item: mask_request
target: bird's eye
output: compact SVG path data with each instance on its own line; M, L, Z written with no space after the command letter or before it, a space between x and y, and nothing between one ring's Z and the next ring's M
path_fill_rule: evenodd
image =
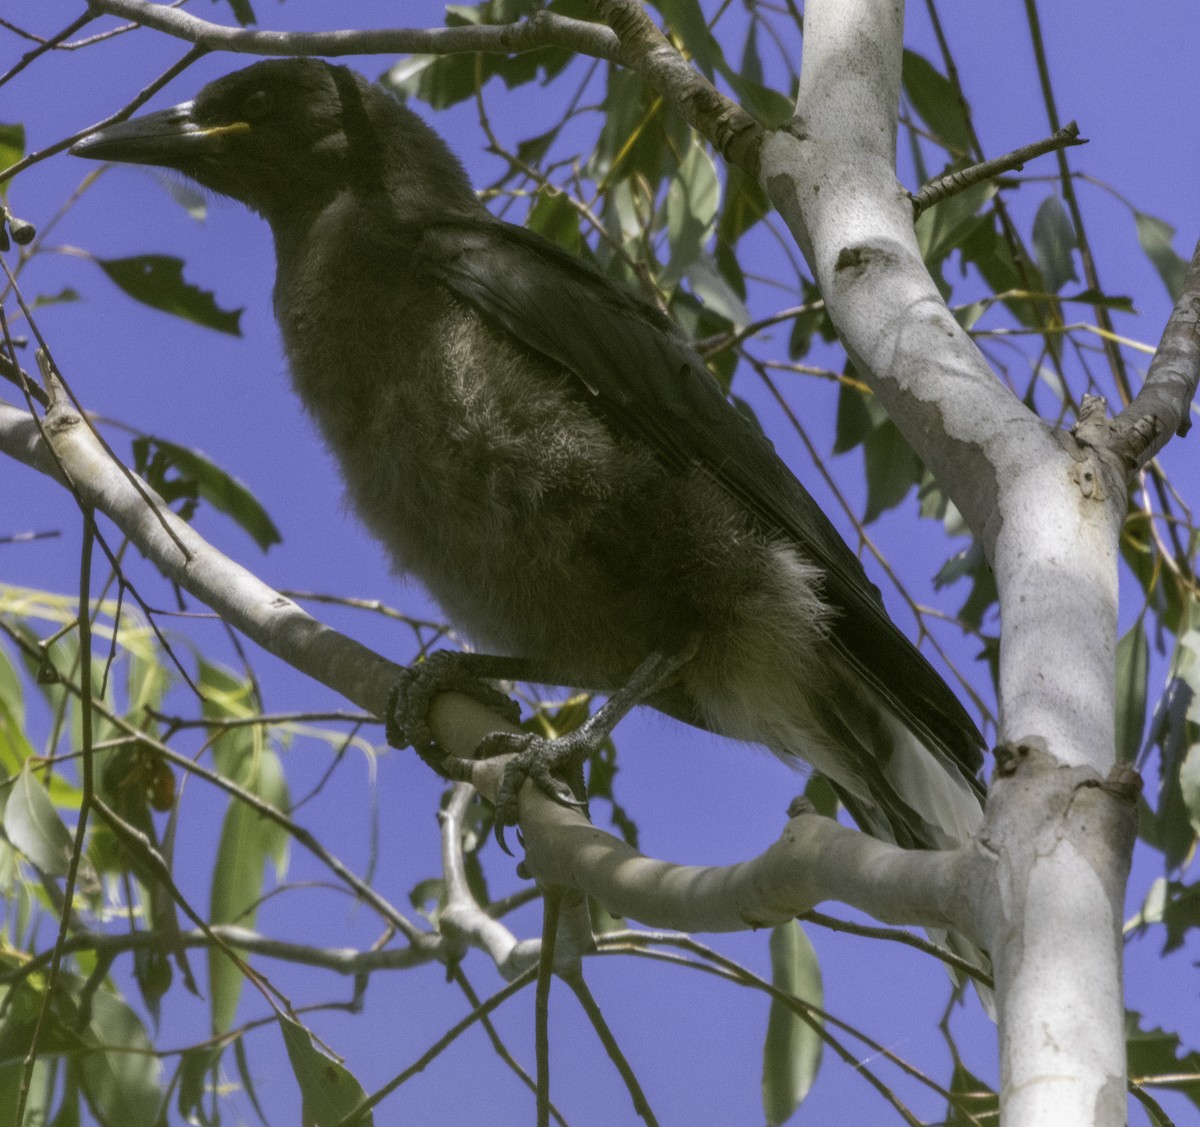
M272 103L271 93L263 89L258 89L249 95L242 104L242 116L248 121L252 122L261 120L269 113Z

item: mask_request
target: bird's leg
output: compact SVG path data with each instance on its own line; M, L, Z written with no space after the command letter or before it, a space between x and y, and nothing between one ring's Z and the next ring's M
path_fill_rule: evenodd
M594 714L572 732L554 739L530 733L493 732L484 738L476 751L479 758L513 753L514 759L506 768L496 800L497 834L503 846L503 827L517 823L517 795L524 781L529 778L548 796L564 804L586 808L586 797L576 797L575 791L554 774L573 775L579 794L583 796L582 764L630 710L662 688L695 653L694 644L675 654L652 652ZM387 739L395 747L413 746L426 762L445 777L461 778L460 761L439 752L428 726L427 715L432 698L444 691L458 691L472 696L516 722L520 713L514 701L484 682L491 680L518 680L546 684L568 684L572 680L525 659L441 650L409 669L391 693L387 719Z
M526 779L533 781L545 794L561 803L586 809L586 795L583 791L582 765L627 713L667 684L696 651L694 645L677 654L653 653L638 666L626 683L613 693L603 705L575 730L561 737L549 738L530 733L515 734L503 732L492 733L482 741L479 751L484 757L514 752L514 758L506 767L495 803L498 841L504 846L503 828L517 823L517 802L520 789ZM578 799L572 789L554 775L563 773L574 774L582 797Z

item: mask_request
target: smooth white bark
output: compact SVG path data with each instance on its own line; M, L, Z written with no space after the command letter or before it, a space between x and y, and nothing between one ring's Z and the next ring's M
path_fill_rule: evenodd
M895 143L902 54L903 4L895 0L810 0L805 9L805 36L796 119L762 146L761 180L810 261L835 326L855 364L979 535L996 573L1001 602L1000 734L1044 748L1050 768L1034 771L1032 755L1013 755L993 794L1010 793L990 815L982 840L992 859L991 870L965 869L977 887L955 891L975 898L974 920L960 919L962 929L985 936L995 963L1001 1024L1004 1121L1009 1125L1089 1126L1124 1123L1124 1050L1119 928L1125 856L1098 845L1092 833L1097 820L1078 818L1083 783L1067 767L1087 767L1082 779L1093 785L1112 766L1117 537L1124 512L1124 484L1089 447L1039 421L1003 386L948 310L920 257L908 197L895 178ZM1090 785L1087 797L1123 825L1130 816L1111 795Z

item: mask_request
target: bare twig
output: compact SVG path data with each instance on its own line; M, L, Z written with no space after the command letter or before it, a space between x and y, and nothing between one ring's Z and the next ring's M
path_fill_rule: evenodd
M1121 459L1126 469L1131 470L1145 466L1174 434L1184 435L1190 424L1189 409L1200 381L1200 247L1198 243L1186 275L1182 291L1169 318L1143 386L1134 399L1112 423L1109 446Z
M1021 147L1003 156L987 160L939 178L925 185L912 198L914 219L929 207L976 184L996 177L1006 172L1021 169L1026 162L1051 151L1087 143L1086 139L1080 138L1078 125L1072 121L1048 137Z
M275 56L307 55L340 56L354 54L445 54L471 52L515 54L554 46L616 62L622 61L622 48L609 28L542 10L521 23L422 29L339 30L327 32L267 31L230 27L203 20L187 12L140 0L93 0L92 9L136 22L207 49Z

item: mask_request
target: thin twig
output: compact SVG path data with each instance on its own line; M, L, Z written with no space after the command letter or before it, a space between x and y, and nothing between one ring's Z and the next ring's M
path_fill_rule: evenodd
M618 1043L599 1006L581 974L577 970L562 976L564 981L574 993L606 1051L621 1075L632 1100L635 1110L648 1127L657 1127L658 1122L636 1075Z
M42 1030L56 990L64 945L69 928L80 861L84 857L87 825L95 797L92 740L93 733L91 635L89 612L94 526L91 510L85 510L79 581L79 651L82 683L80 724L83 749L79 816L67 871L58 931L39 1011L23 1065L14 1123L23 1124Z
M1080 138L1078 125L1072 121L1048 137L1021 147L1003 156L980 162L965 169L952 172L925 185L912 198L914 219L929 207L978 183L992 179L1006 172L1021 169L1026 162L1051 151L1088 143L1086 139Z

